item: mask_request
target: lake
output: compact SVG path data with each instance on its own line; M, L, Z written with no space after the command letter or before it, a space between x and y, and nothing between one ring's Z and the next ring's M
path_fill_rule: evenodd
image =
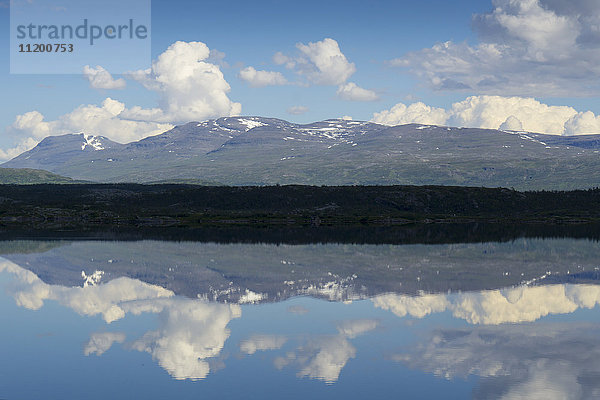
M480 399L577 399L600 398L600 242L582 239L520 239L503 242L439 244L254 244L181 241L17 240L0 242L0 399L102 399L139 398L162 399L235 398L335 399L339 398Z

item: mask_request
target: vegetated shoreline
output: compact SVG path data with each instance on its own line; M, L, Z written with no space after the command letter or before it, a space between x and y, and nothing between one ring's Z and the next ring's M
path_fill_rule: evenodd
M206 186L171 184L150 185L134 184L42 184L38 185L0 185L0 228L4 230L82 231L95 230L164 228L171 227L191 229L200 228L246 227L260 229L289 228L299 229L321 227L339 228L396 227L427 224L573 225L600 225L600 189L553 192L546 191L524 192L501 188L442 186L263 186Z

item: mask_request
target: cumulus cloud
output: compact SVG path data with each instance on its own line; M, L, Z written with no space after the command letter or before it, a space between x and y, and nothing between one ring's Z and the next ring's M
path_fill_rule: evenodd
M487 96L472 96L461 102L453 103L450 120L451 124L459 126L472 126L484 128L498 129L511 115L520 121L524 130L542 133L561 134L565 133L565 123L578 112L571 107L561 106L548 106L532 98Z
M29 150L37 145L39 141L32 137L28 137L20 140L17 145L6 150L0 149L0 160L8 160L13 158L19 155L24 152Z
M125 80L123 78L115 79L112 76L107 70L100 66L96 66L96 68L91 67L87 64L83 69L83 74L85 78L89 81L91 87L97 89L121 89L125 88L126 84Z
M328 383L332 383L338 380L341 371L350 358L356 357L356 349L343 337L333 337L322 339L309 345L307 350L315 352L314 356L308 359L305 365L303 365L297 375L303 377L305 376L322 380Z
M523 130L523 125L521 121L516 117L514 115L510 115L500 126L499 128L500 130L521 131Z
M257 351L273 350L280 349L285 343L287 339L283 336L271 335L255 335L241 342L240 346L240 350L245 353L250 355L253 354Z
M585 112L580 112L570 118L565 124L565 134L571 135L582 134L596 134L600 133L600 116L595 116L594 112L589 111Z
M46 300L53 300L83 315L89 316L102 315L107 324L123 318L125 314L122 305L128 302L141 300L162 298L174 296L172 292L159 286L146 284L138 280L123 277L115 279L105 284L95 286L77 287L67 287L56 285L50 285L45 283L33 273L9 261L1 259L0 264L0 272L6 272L14 275L15 279L9 290L9 294L13 297L18 305L25 308L35 310L41 308Z
M214 304L202 301L174 297L172 292L159 286L147 284L138 280L121 277L102 284L80 287L68 287L46 284L33 273L9 261L1 259L0 264L0 272L12 274L14 278L8 287L8 292L19 306L35 310L41 308L46 300L53 300L85 316L102 315L105 321L109 323L123 318L128 314L154 313L159 315L160 327L156 330L148 332L130 345L132 349L149 353L170 374L176 379L203 379L211 370L206 358L218 356L230 334L227 325L230 320L241 316L241 309L239 305ZM115 343L124 343L125 335L118 333L97 333L92 335L84 350L84 355L95 354L100 355L106 351Z
M348 83L340 85L336 93L340 98L344 100L355 101L374 101L379 99L378 95L374 91L362 88L352 82L348 82Z
M237 305L218 304L180 298L130 303L125 307L126 311L135 314L146 312L159 313L161 325L157 330L148 332L132 344L132 349L149 353L172 377L178 380L197 380L204 379L210 371L210 365L206 359L218 356L230 334L227 324L233 319L241 317L241 308Z
M422 318L430 314L444 312L449 306L448 299L443 295L435 295L435 294L412 297L392 294L376 296L372 301L377 308L388 310L400 317L408 315L418 318Z
M43 137L75 133L83 133L100 136L105 136L115 141L123 143L134 141L145 137L162 133L172 128L172 124L140 121L123 118L126 109L124 104L111 98L106 98L100 106L92 105L81 105L71 112L63 115L52 121L46 121L44 115L37 111L33 111L17 116L12 125L7 128L7 133L23 138L15 148L0 152L0 158L11 158L35 146Z
M354 63L349 62L346 57L341 51L339 47L338 42L330 38L325 38L324 40L316 42L309 42L308 44L298 43L296 47L301 52L302 56L296 59L296 65L298 72L302 74L312 83L319 85L339 85L344 83L356 70Z
M237 115L241 113L241 105L232 101L228 98L230 87L224 78L219 66L208 61L222 59L223 54L219 52L211 52L205 44L200 42L177 42L173 44L154 61L151 69L131 72L128 77L138 81L147 89L158 93L160 97L158 106L154 108L143 108L137 105L127 109L125 104L111 98L105 99L101 106L95 105L83 105L53 121L46 121L44 115L38 111L33 111L17 116L13 124L7 128L7 132L19 138L17 146L11 149L0 151L0 158L6 159L11 158L31 148L46 136L82 132L88 134L105 136L115 141L125 143L161 133L172 128L173 124L218 117ZM108 71L100 66L93 68L86 66L83 72L93 88L116 89L124 86L124 79L114 80Z
M407 106L402 103L398 103L388 110L384 110L373 115L372 121L378 123L388 125L396 125L412 123L416 123L438 125L442 125L446 123L448 119L448 114L446 110L439 108L430 107L421 102L417 102Z
M248 83L252 87L258 87L273 86L284 85L288 83L285 77L279 72L272 71L258 70L250 66L243 69L239 72L239 78L243 80Z
M570 106L552 106L544 104L533 98L493 96L472 96L462 101L454 103L448 110L428 106L420 102L407 106L400 102L388 110L384 110L373 115L372 121L383 124L392 125L411 123L458 126L489 129L520 130L539 133L564 135L568 135L600 133L600 119L591 112L580 113Z
M296 44L299 54L295 56L289 56L277 51L272 60L278 65L282 65L294 71L306 79L307 84L330 86L338 86L337 96L343 100L356 101L374 101L378 99L378 95L374 91L360 87L355 82L346 82L356 71L355 64L349 61L340 49L338 42L330 38L326 38L321 41Z
M436 330L425 338L410 352L393 356L395 360L447 379L476 375L482 378L474 393L474 398L523 399L573 399L596 398L600 395L600 381L588 378L600 374L596 356L600 348L598 337L599 329L598 324L572 323L565 324L523 325L506 325L495 327L479 327L468 329L448 329Z
M337 381L342 370L348 361L356 356L356 348L342 335L324 336L311 338L307 343L300 347L294 352L290 352L284 357L279 357L274 360L275 365L279 370L289 365L295 365L299 370L297 374L298 377L307 377L321 380L327 383L333 383Z
M483 94L506 94L522 96L564 96L597 95L600 91L596 77L600 72L600 3L581 0L566 3L558 0L493 0L493 11L473 16L473 26L480 41L475 45L447 41L422 50L410 53L390 61L391 65L407 68L434 88L441 90L468 90Z
M305 106L299 106L294 106L290 107L286 110L288 114L295 115L300 115L305 113L309 111L309 108Z
M441 294L433 294L414 297L394 294L389 294L378 296L372 299L375 306L382 309L388 310L400 317L408 315L418 318L422 318L430 314L451 311L454 317L462 319L472 324L484 324L493 325L507 323L532 322L551 314L567 314L581 308L592 308L600 303L600 287L593 285L566 285L559 285L528 287L524 286L507 289L445 295Z
M84 348L84 355L88 356L91 354L101 355L110 349L114 343L124 343L126 336L122 333L105 332L103 333L93 333Z
M361 319L359 320L347 320L341 321L337 324L338 334L334 336L317 336L309 338L307 342L297 348L295 352L288 352L285 357L277 357L273 362L279 370L289 365L295 365L299 370L296 376L318 379L328 383L333 383L337 381L342 370L349 360L356 356L356 350L349 340L374 329L378 326L378 320Z
M145 109L135 106L124 113L126 118L157 122L182 123L197 120L202 120L215 117L239 115L241 111L241 105L231 101L228 97L230 87L218 66L207 61L210 55L210 49L203 42L184 42L178 41L173 44L154 61L150 69L136 71L130 74L131 78L137 80L149 90L158 92L160 96L159 108Z
M40 112L36 111L32 111L21 115L17 115L11 127L16 130L26 132L32 136L36 138L42 138L50 134L50 124L44 121L44 116Z

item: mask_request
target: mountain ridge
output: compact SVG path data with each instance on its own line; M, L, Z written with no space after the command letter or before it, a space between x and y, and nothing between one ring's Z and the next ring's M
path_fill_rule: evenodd
M58 175L44 170L25 168L0 168L0 184L13 184L25 185L48 184L69 184L84 183L81 181L76 181L70 178Z
M1 167L42 169L76 179L99 182L210 182L216 184L237 185L311 184L316 185L444 185L512 187L522 190L563 190L595 187L600 184L600 135L560 136L523 132L413 124L387 126L365 121L332 119L306 124L297 124L279 119L250 116L246 117L228 117L180 125L164 133L125 144L116 143L105 137L80 134L45 138L34 148L5 163Z

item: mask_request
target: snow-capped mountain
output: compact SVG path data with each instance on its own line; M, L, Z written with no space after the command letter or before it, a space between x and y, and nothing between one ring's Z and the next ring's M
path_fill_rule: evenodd
M5 163L2 167L43 169L76 179L103 182L194 182L239 185L293 184L333 185L374 184L424 184L514 187L520 189L568 189L600 186L600 135L568 137L509 131L459 128L412 124L390 127L368 122L334 119L301 125L274 118L250 117L227 117L200 122L191 122L161 134L126 144L115 143L104 137L83 134L48 137L34 148Z
M594 270L600 245L593 241L563 239L551 241L540 239L525 238L501 243L477 243L425 246L420 244L398 246L319 244L296 245L182 242L156 241L47 241L14 242L29 250L22 253L11 252L1 256L29 270L49 284L71 287L101 284L123 276L166 288L179 295L229 303L266 302L279 301L298 295L315 297L335 301L355 300L390 293L414 295L424 292L446 294L448 290L457 291L487 290L523 285L529 286L564 283L591 283L599 281L600 273Z
M101 151L111 151L121 149L123 145L112 141L106 137L100 136L95 136L81 133L79 134L70 134L59 136L50 136L41 141L36 147L20 155L9 162L15 161L15 165L28 164L36 167L25 167L19 166L15 168L30 168L43 169L51 172L57 165L79 160L86 160L91 157L90 153Z

